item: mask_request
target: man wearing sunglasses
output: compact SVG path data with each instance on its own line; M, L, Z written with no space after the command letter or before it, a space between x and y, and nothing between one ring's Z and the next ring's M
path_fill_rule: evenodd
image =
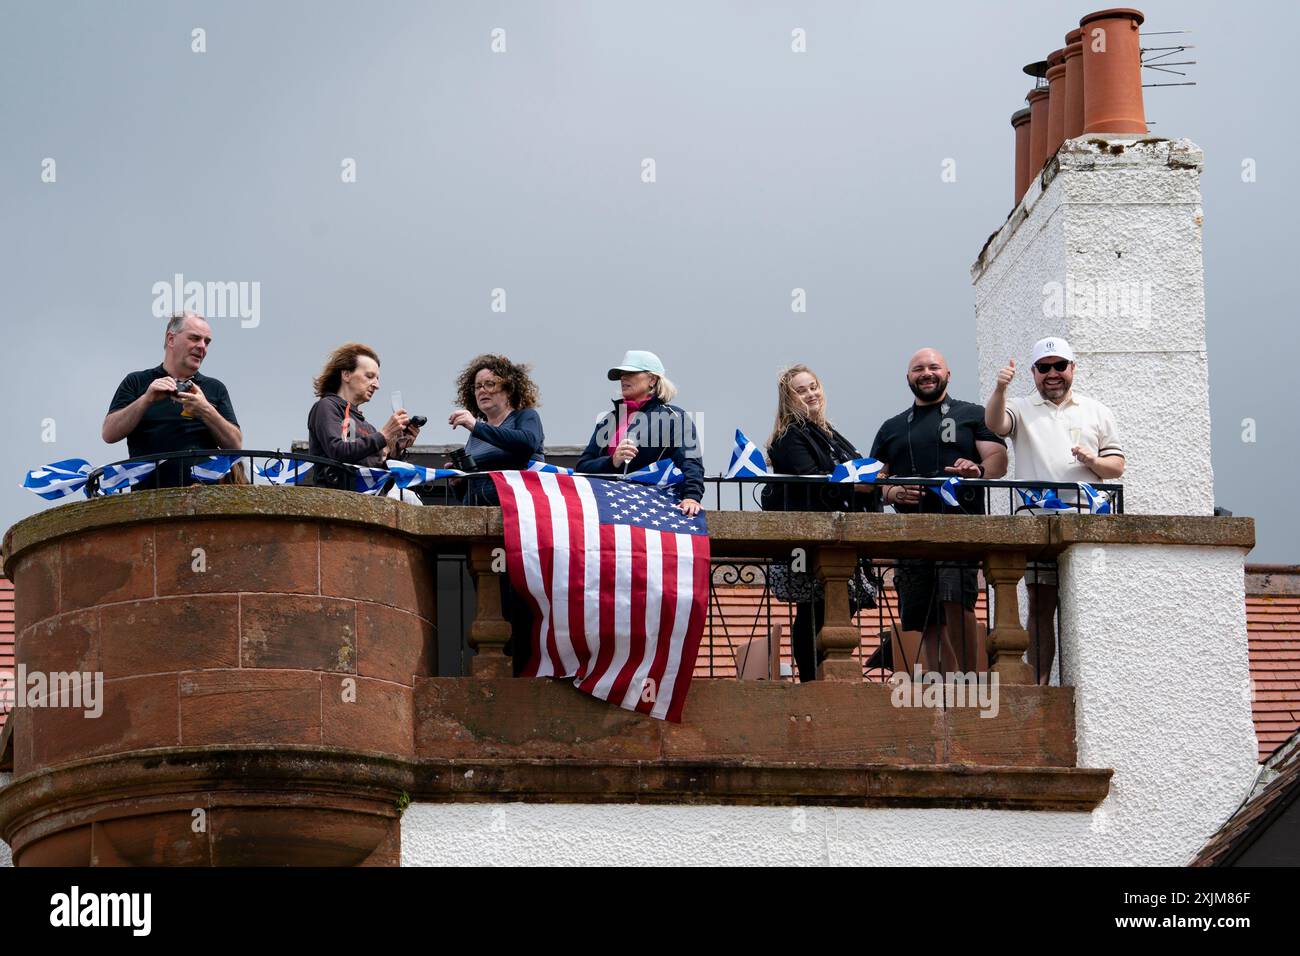
M1125 460L1114 415L1102 403L1072 391L1075 363L1071 347L1064 338L1050 337L1039 340L1031 350L1031 372L1036 392L1008 399L1006 393L1016 374L1014 358L999 371L993 392L986 405L986 424L995 434L1011 437L1016 480L1076 483L1116 480L1123 475ZM1030 642L1027 659L1041 685L1049 682L1055 651L1054 621L1057 603L1057 579L1055 570L1032 565L1025 574L1029 595ZM1058 495L1068 503L1077 503L1077 493L1062 490Z

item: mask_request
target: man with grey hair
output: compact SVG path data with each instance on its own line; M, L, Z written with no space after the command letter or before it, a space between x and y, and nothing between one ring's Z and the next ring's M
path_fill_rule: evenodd
M102 440L111 444L127 438L129 457L204 449L239 449L243 438L225 384L198 372L212 340L211 328L204 318L190 311L172 316L166 327L163 362L157 367L128 374L117 388L102 427ZM152 487L173 487L191 483L189 468L180 461L170 460L160 464L147 484Z

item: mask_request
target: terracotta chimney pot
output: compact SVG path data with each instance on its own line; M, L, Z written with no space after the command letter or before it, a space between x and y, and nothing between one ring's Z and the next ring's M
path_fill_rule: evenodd
M1064 106L1063 139L1071 139L1082 135L1084 128L1084 96L1082 46L1081 38L1083 33L1082 29L1077 28L1066 35L1065 62L1066 71L1064 93Z
M1019 204L1032 180L1032 173L1030 167L1030 124L1031 112L1028 107L1023 107L1011 115L1011 124L1015 132L1014 161L1014 189L1013 206Z
M1112 8L1088 14L1080 20L1084 87L1084 132L1147 133L1143 107L1139 27L1144 21L1144 15L1139 10L1128 8Z
M1066 106L1066 80L1067 68L1062 61L1049 67L1046 76L1049 86L1047 148L1048 157L1055 155L1064 141L1064 117Z
M1027 99L1031 113L1030 126L1030 178L1038 174L1050 155L1047 150L1048 138L1048 105L1049 92L1048 88L1036 88L1028 94Z

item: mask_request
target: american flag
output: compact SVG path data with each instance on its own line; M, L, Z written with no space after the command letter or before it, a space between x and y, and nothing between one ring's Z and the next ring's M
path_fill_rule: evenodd
M515 592L529 597L533 612L532 654L525 676L569 677L580 690L628 709L679 722L695 663L707 611L711 551L704 516L687 517L677 509L678 497L671 489L614 480L524 471L494 473L505 525L507 569Z

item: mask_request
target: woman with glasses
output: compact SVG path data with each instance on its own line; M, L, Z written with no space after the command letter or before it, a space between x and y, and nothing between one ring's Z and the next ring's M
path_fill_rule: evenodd
M839 463L863 457L855 446L832 426L826 415L826 398L819 379L806 365L796 364L784 369L778 376L778 402L774 427L768 442L768 457L774 474L821 476L830 474ZM792 651L801 683L815 680L817 664L816 635L820 632L826 611L822 583L809 573L793 571L788 564L772 564L769 575L774 596L797 605L791 636ZM765 484L761 502L764 510L807 511L859 511L878 510L874 487L867 484L846 485L823 482L775 483ZM860 566L849 583L851 612L875 605L875 586Z
M529 375L529 366L512 362L503 355L483 354L472 359L457 379L456 387L459 406L448 418L451 428L463 428L470 433L463 452L452 460L454 466L470 472L525 469L530 461L544 461L544 431L536 407L539 403L537 387ZM465 484L464 504L499 506L498 494L490 476L470 477Z
M454 455L451 465L470 472L525 469L530 461L543 461L544 433L538 410L538 389L529 374L529 366L512 362L503 355L483 354L472 359L457 378L456 389L459 406L447 419L452 428L464 428L470 433L463 452ZM511 638L504 649L513 658L513 674L520 676L531 657L533 613L526 598L513 591L507 574L500 577L501 612L511 627ZM499 506L499 497L490 475L479 475L464 480L464 504Z

